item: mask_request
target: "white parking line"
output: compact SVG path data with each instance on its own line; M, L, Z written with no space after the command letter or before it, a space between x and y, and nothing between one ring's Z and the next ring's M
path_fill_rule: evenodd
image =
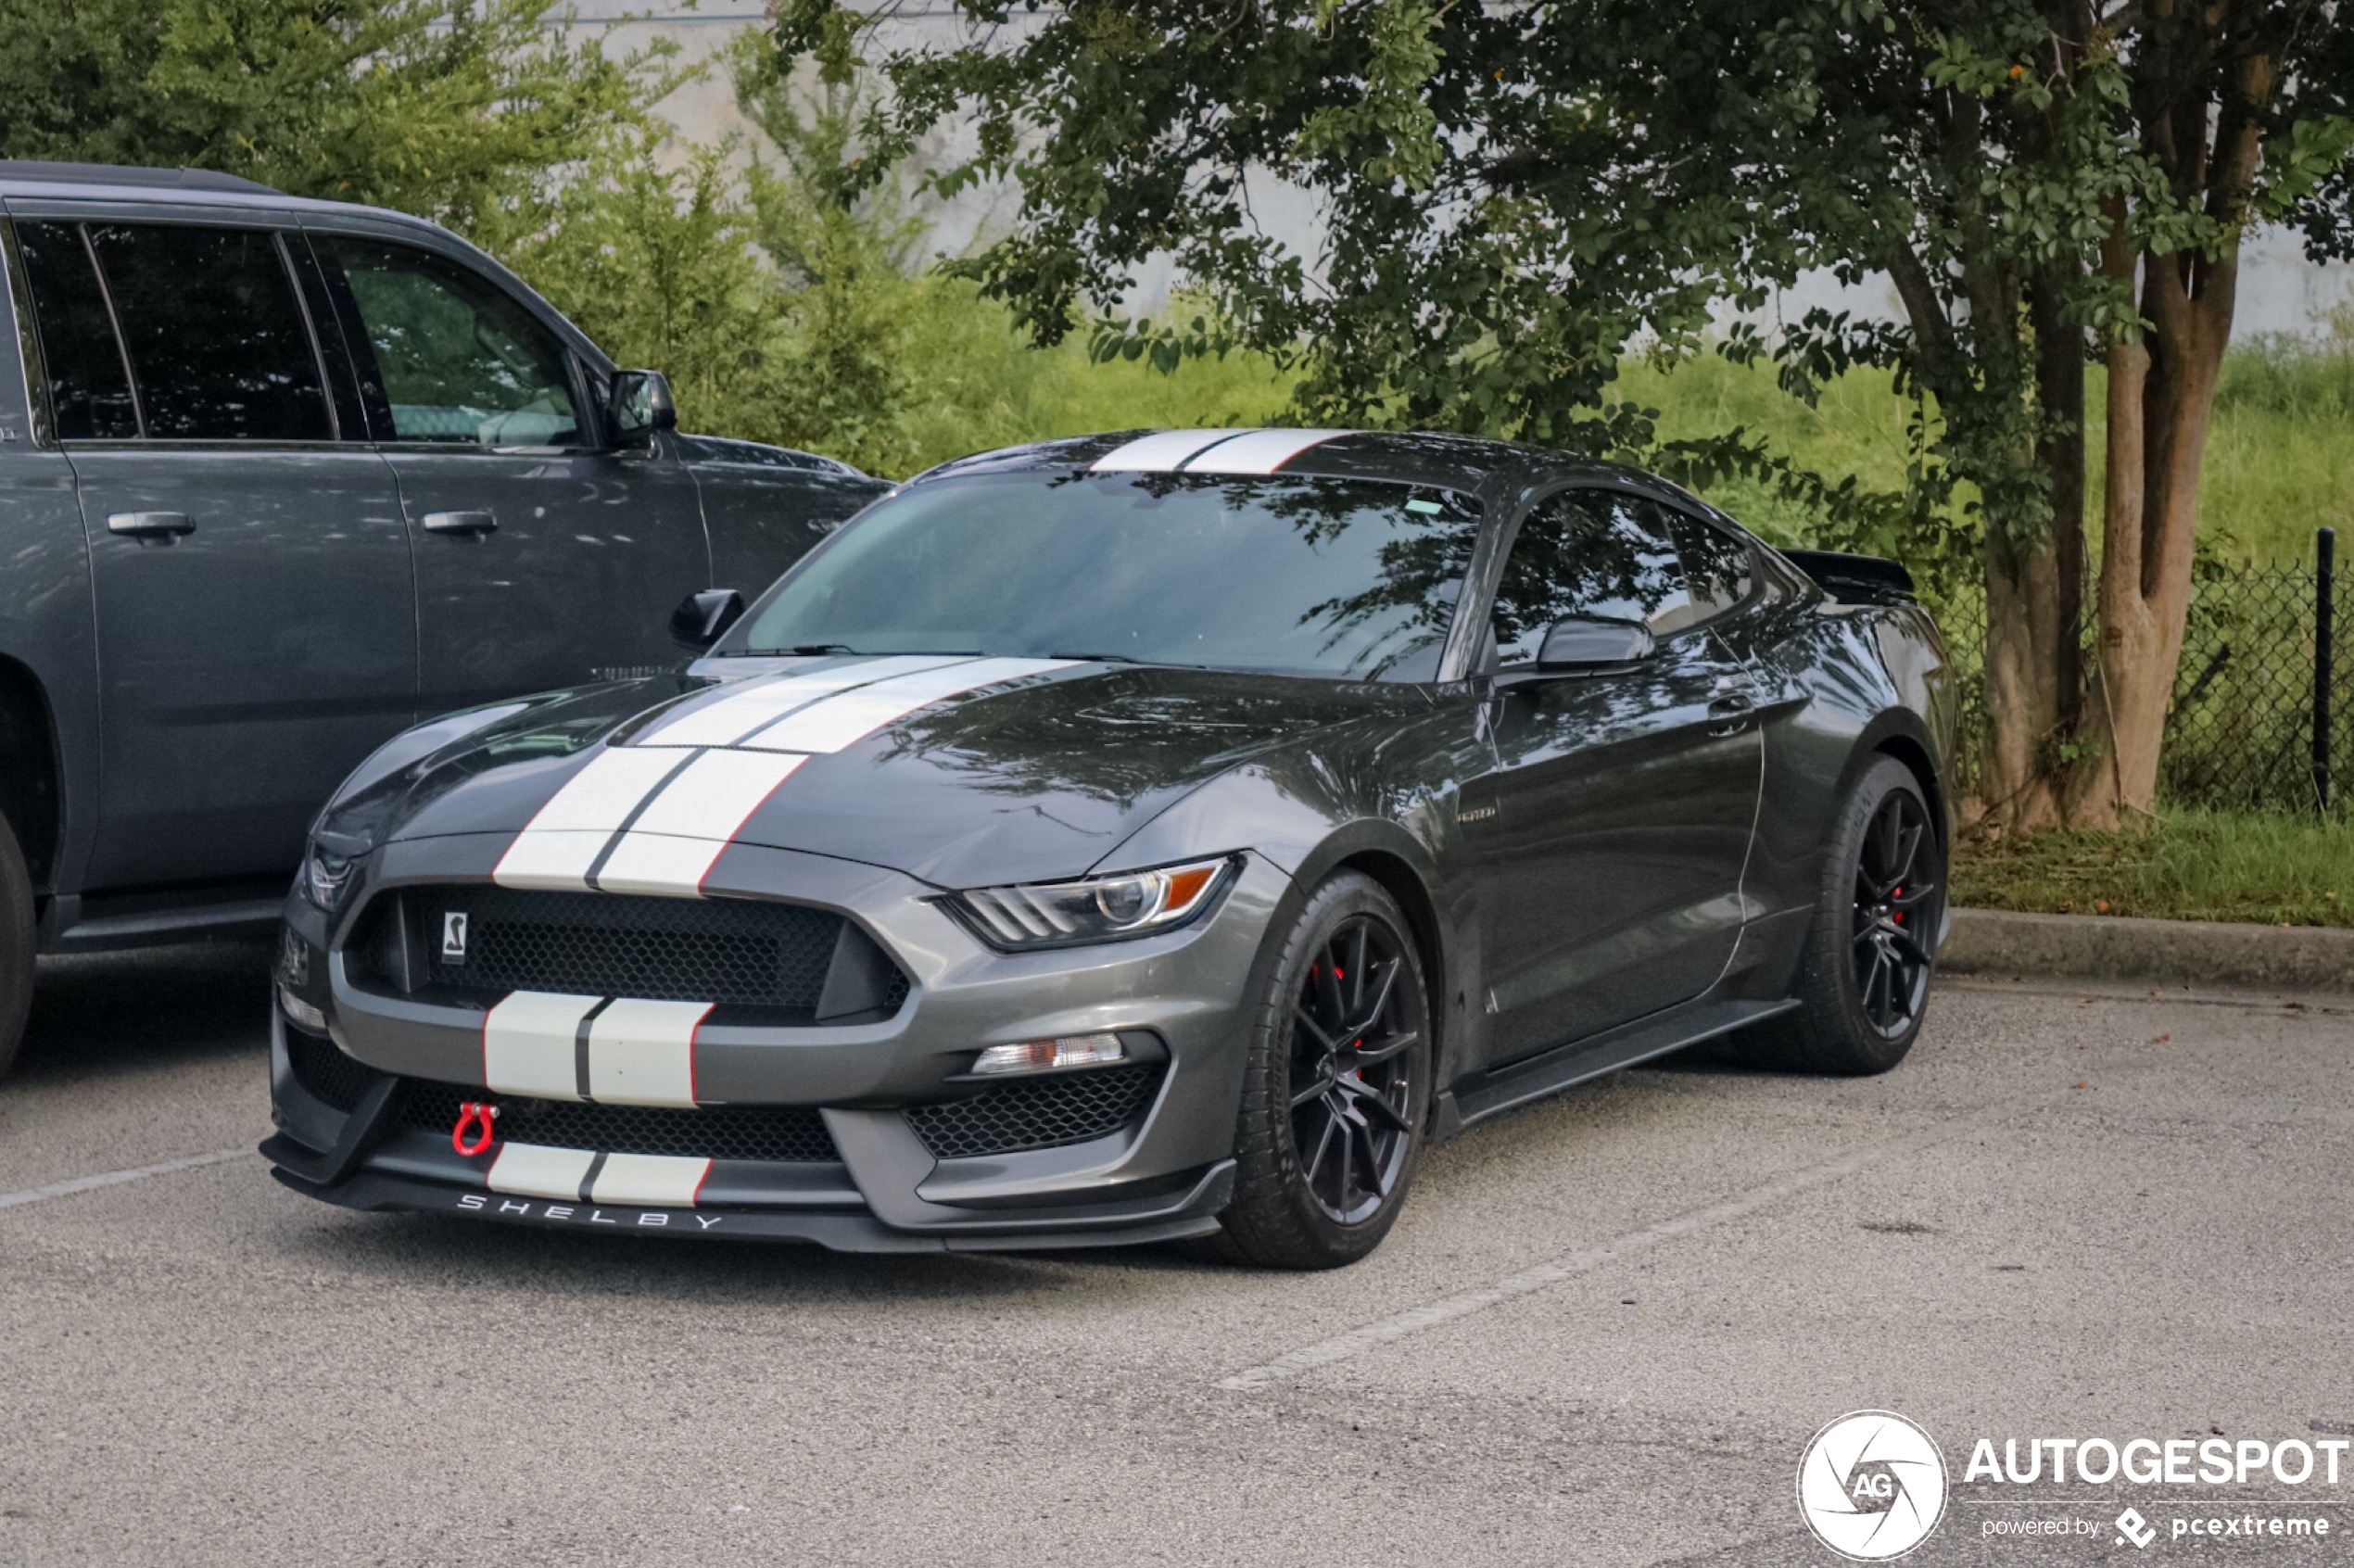
M1796 1171L1756 1188L1586 1249L1575 1251L1482 1287L1445 1296L1292 1351L1220 1380L1216 1386L1234 1390L1254 1389L1357 1356L1368 1350L1542 1289L1721 1221L1737 1219L1812 1188L1853 1175L1879 1163L1977 1131L1978 1122L1966 1126L1945 1126L1915 1136L1890 1141L1829 1162Z
M153 1177L217 1164L251 1156L253 1151L246 1145L139 1167L66 1180L37 1188L0 1195L0 1209Z

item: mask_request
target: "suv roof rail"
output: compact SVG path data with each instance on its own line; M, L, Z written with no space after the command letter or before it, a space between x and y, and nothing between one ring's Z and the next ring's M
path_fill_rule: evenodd
M283 195L274 188L246 178L198 168L153 168L57 161L0 159L0 183L14 181L125 185Z

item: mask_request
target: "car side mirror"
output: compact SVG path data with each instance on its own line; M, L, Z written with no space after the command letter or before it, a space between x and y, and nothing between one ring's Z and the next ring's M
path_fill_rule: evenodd
M616 440L626 443L647 439L655 432L675 429L677 423L675 403L669 383L662 372L647 370L618 371L613 381L610 410L612 425Z
M708 651L742 615L746 605L741 593L731 588L710 588L690 594L675 609L670 621L670 635L675 643L697 652Z
M1650 629L1639 622L1574 614L1556 621L1547 631L1537 662L1538 670L1548 673L1569 673L1596 666L1626 664L1650 657L1655 643Z

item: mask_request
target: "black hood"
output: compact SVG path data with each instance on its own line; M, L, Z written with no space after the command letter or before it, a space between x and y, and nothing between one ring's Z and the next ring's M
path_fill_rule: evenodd
M1079 876L1182 796L1238 764L1354 719L1427 708L1417 688L1229 672L1069 663L1025 673L921 705L832 750L810 753L732 832L732 841L831 855L892 867L945 887ZM520 833L554 794L607 748L674 746L681 735L712 732L709 710L809 683L856 681L876 660L764 661L760 676L727 683L681 677L629 682L540 701L446 747L401 775L398 801L383 800L373 814L391 830L366 836L413 839L453 833ZM790 752L794 736L772 731L767 744ZM1008 662L975 661L976 674ZM340 803L329 827L349 815Z

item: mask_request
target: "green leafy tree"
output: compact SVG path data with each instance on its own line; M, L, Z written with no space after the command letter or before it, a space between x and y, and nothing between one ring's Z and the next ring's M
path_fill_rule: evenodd
M978 112L983 153L965 177L1012 176L1023 192L1017 229L964 267L1047 343L1093 313L1099 348L1167 360L1241 342L1297 362L1303 419L1464 430L1650 461L1699 483L1745 473L1815 506L1832 542L1898 547L1938 575L1976 556L1989 599L1987 807L1997 823L2029 828L2070 809L2095 820L2148 804L2186 598L2198 453L2228 323L2238 236L2259 211L2297 212L2321 245L2343 243L2347 32L2329 3L2031 4L2030 0L1591 0L1487 8L1431 0L1092 0L952 53L893 59L903 136L949 113ZM1771 355L1801 396L1854 364L1883 366L1921 400L1917 458L1904 495L1872 496L1796 472L1740 435L1660 449L1648 412L1612 386L1631 346L1671 357L1703 348L1716 301L1753 310L1811 267L1892 278L1903 310L1895 323L1816 312L1771 335L1736 328L1719 347L1739 359ZM2084 572L2083 365L2095 351L2112 359L2100 631L2089 713L2078 637ZM1142 264L1168 255L1221 310L1190 327L1122 320L1119 305ZM1253 220L1253 183L1273 177L1309 191L1323 221L1312 259L1282 247ZM779 34L815 41L835 25L828 0L799 0L780 14ZM989 29L1011 18L1005 0L960 0Z
M551 170L582 158L616 127L638 120L654 91L641 74L650 58L617 59L548 25L554 0L0 0L0 156L205 168L241 174L297 194L386 205L474 230Z

